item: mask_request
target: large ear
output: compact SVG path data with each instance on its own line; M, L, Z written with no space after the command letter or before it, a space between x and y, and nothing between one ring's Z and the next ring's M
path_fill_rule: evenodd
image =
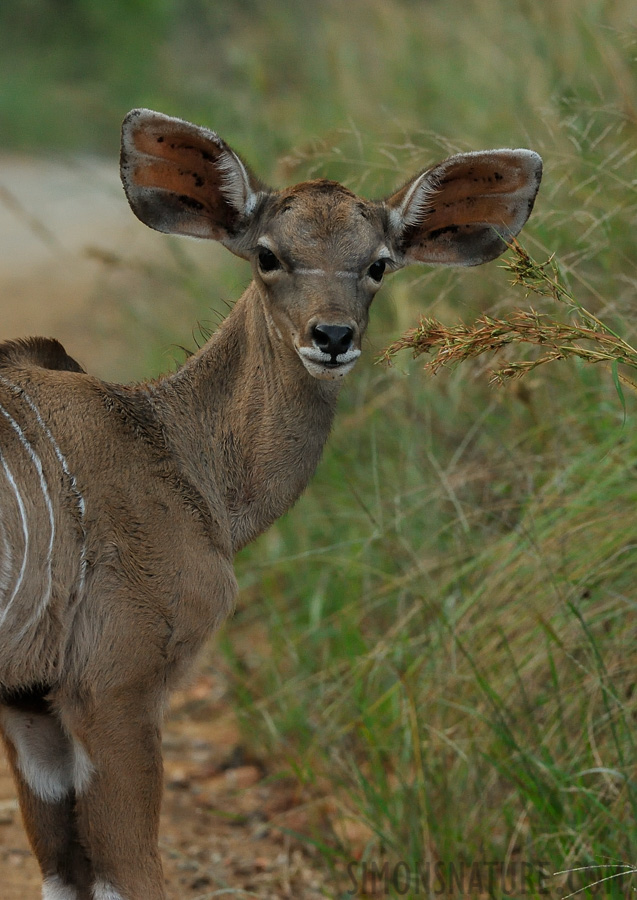
M120 166L122 182L132 210L142 222L161 232L213 239L228 243L242 230L256 206L263 187L248 170L239 157L215 132L147 109L134 109L123 121Z
M496 258L506 249L506 242L518 234L530 215L542 176L542 160L536 153L524 149L512 150L502 149L456 155L418 175L387 200L394 241L404 256L403 263L418 262L447 265L477 265Z

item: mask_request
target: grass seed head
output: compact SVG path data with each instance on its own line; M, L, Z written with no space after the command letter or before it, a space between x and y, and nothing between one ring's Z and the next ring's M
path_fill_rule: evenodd
M544 364L573 357L592 363L602 362L637 369L637 351L593 314L581 306L563 282L555 257L551 256L543 263L536 262L516 239L509 244L512 252L503 267L514 276L512 283L525 289L528 294L533 293L550 298L569 309L571 321L565 322L531 308L514 310L509 316L500 318L482 315L472 324L446 325L433 318L423 318L420 323L386 348L380 359L389 362L401 350L410 350L414 358L424 354L433 354L424 367L434 375L443 367L454 366L487 353L494 354L510 346L524 345L542 348L536 358L507 361L500 367L491 371L490 383L501 384L508 380L521 377ZM618 378L634 387L634 381L620 373Z

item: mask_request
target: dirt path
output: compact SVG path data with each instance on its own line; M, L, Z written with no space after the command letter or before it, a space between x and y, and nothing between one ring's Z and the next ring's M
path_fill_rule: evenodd
M0 340L30 334L58 337L72 354L99 376L125 379L139 374L140 363L133 348L138 337L127 330L131 309L116 302L120 295L133 304L134 317L150 322L154 309L134 306L168 252L161 236L155 235L135 221L123 199L115 167L93 160L47 162L0 156ZM323 896L321 866L286 835L307 825L308 806L293 785L273 776L266 760L246 760L219 669L202 669L191 687L174 698L165 734L165 795L161 825L162 847L169 900L204 900L224 888L232 888L235 896L312 899ZM25 838L6 761L0 750L0 900L35 900L40 897L40 875ZM193 323L186 296L175 313L175 342L188 342ZM187 250L196 266L215 255L214 247L190 244ZM169 277L152 282L152 302L162 303L162 290L171 289Z
M104 259L119 259L124 249L129 258L138 252L145 256L149 251L147 238L127 213L117 181L117 170L96 160L80 160L52 162L12 157L0 158L0 339L35 333L56 337L94 364L98 370L110 369L110 357L119 355L113 336L95 314L95 299L104 276Z
M210 279L210 304L223 295L214 282L219 258L227 252L212 242L180 240L150 231L133 216L126 202L115 165L91 158L51 161L0 156L0 340L34 334L57 337L88 370L104 378L125 381L147 374L143 360L149 344L161 334L161 344L193 346L193 327L201 313L200 300L189 281ZM171 355L166 353L166 366L171 364Z

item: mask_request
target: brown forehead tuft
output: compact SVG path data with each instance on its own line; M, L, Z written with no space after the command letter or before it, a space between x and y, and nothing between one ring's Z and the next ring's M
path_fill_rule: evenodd
M314 199L318 200L327 197L337 200L358 200L357 196L351 191L340 183L326 179L318 179L304 182L283 190L278 195L278 204L281 211L285 208L292 209L298 201L305 202Z

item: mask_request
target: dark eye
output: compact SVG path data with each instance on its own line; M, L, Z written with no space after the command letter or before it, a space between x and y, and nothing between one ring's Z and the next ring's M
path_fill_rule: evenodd
M260 247L258 253L258 258L259 266L262 272L267 273L274 271L280 268L281 264L273 252L267 248L263 247Z
M382 280L386 267L386 260L382 259L379 259L370 266L368 270L368 274L374 281L379 282Z

